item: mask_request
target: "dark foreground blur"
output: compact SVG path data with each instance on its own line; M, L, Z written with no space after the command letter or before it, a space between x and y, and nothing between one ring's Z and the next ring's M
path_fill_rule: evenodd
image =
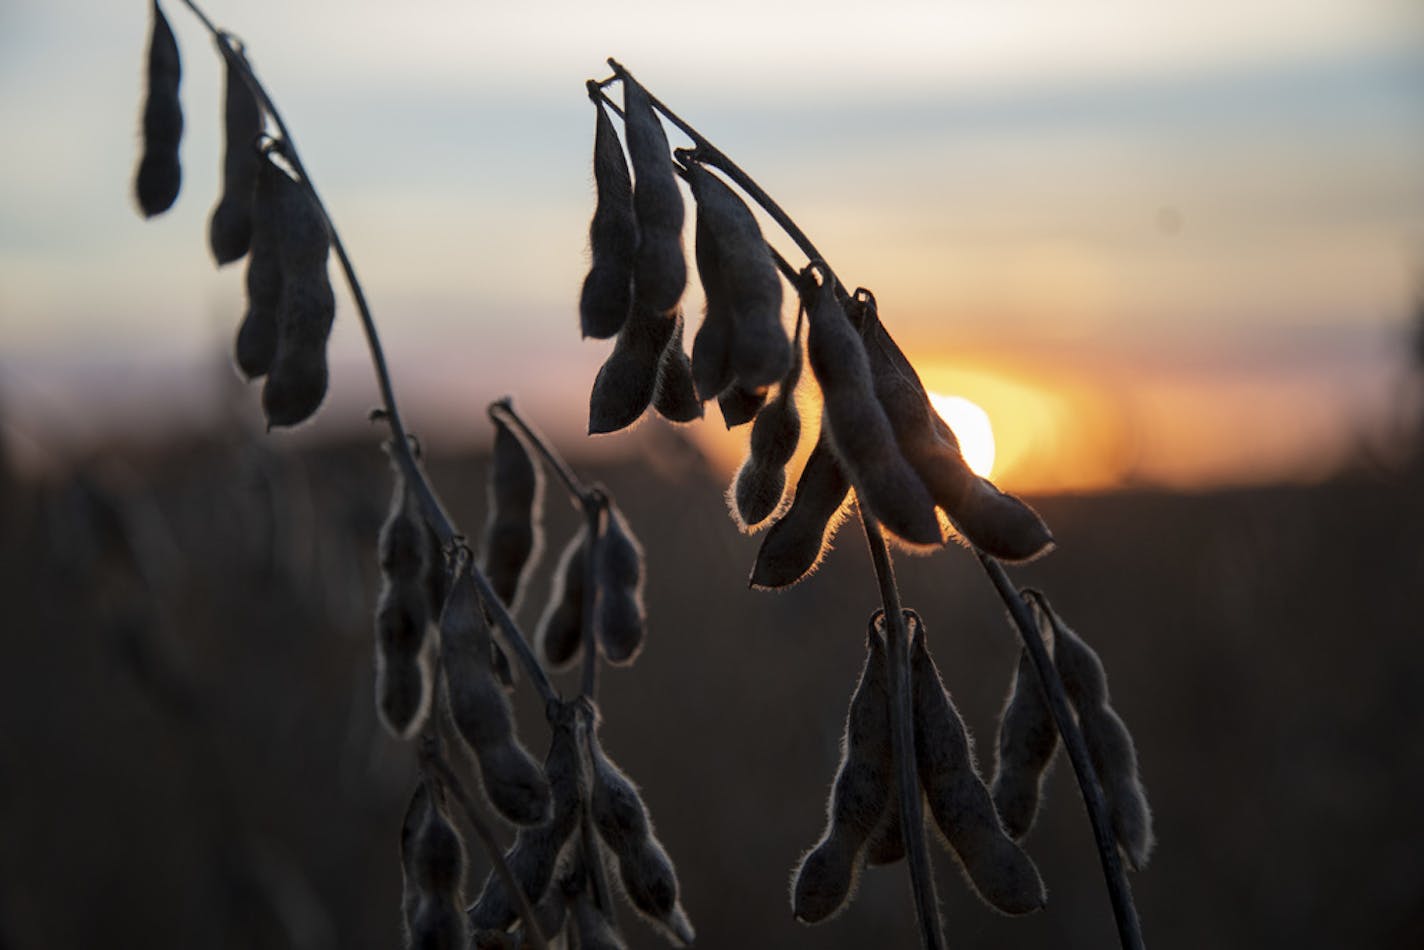
M410 750L384 737L373 715L370 616L375 591L374 540L390 489L384 458L369 432L349 443L289 451L282 440L217 434L28 485L5 479L0 512L5 629L0 648L0 948L398 947L397 829L414 774ZM1424 647L1417 598L1424 589L1424 473L1410 476L1354 474L1324 485L1183 496L1147 492L1035 501L1060 540L1058 552L1014 576L1042 588L1106 661L1116 707L1136 736L1160 841L1152 864L1132 880L1151 947L1424 947ZM812 930L791 921L786 890L791 866L817 836L875 589L860 532L847 525L823 571L787 594L751 594L745 581L758 542L735 533L715 483L671 435L655 459L590 471L611 487L649 552L649 644L636 666L604 675L605 748L642 785L704 947L916 947L904 865L870 871L848 912ZM967 948L1103 948L1117 945L1090 833L1065 761L1058 762L1029 847L1050 889L1049 908L1027 920L999 918L969 894L951 858L935 849L950 944ZM1018 657L1014 636L972 558L952 550L899 563L904 599L926 617L936 658L988 764L997 708ZM458 521L474 534L483 522L483 458L436 458L430 469ZM518 693L524 740L542 756L547 734L526 685ZM555 553L576 521L559 494L549 495L547 524ZM553 554L547 552L522 615L531 629ZM660 945L624 911L635 947ZM472 893L488 866L473 852Z

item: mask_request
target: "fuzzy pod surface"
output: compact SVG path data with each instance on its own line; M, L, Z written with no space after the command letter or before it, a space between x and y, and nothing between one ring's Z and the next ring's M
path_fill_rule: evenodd
M659 359L657 381L652 407L667 420L678 423L688 423L703 417L702 403L697 396L690 359L683 348L685 318L680 309L676 314L674 331Z
M720 178L696 162L687 163L687 176L697 207L697 261L708 299L709 312L716 308L730 323L727 358L730 371L746 391L760 390L779 382L789 372L792 356L790 343L781 322L782 283L752 210Z
M645 558L641 544L633 533L620 509L610 501L608 505L605 532L599 542L596 569L598 589L596 630L599 647L610 664L624 665L634 662L644 642L646 623L644 598Z
M409 738L421 725L428 710L432 693L426 643L431 611L426 584L429 551L425 534L425 527L403 476L396 470L391 505L378 540L378 558L383 582L377 603L375 622L376 687L378 711L384 724L397 738Z
M221 266L239 259L247 254L251 243L253 194L262 159L257 144L264 127L263 111L255 96L244 80L237 62L243 55L238 48L229 56L225 54L223 191L209 221L209 247L217 264ZM218 39L220 50L225 42Z
M554 587L535 629L534 646L542 662L553 671L565 669L580 657L582 650L583 603L587 569L588 530L582 525L576 534L564 548L554 572Z
M820 435L799 477L791 505L771 527L763 539L750 578L750 586L757 589L780 589L796 583L813 571L823 557L836 528L851 486L831 445L829 434L823 419Z
M492 639L476 589L467 569L463 565L457 574L441 615L439 629L442 664L450 714L462 738L475 755L488 799L500 814L516 825L538 825L549 817L551 805L549 784L539 766L517 739L509 699L493 670L491 648Z
M146 95L142 119L143 150L135 178L135 196L144 217L152 217L167 211L175 202L180 190L182 177L179 151L184 125L180 97L181 63L177 41L159 4L155 0L151 5L151 29L146 68Z
M1058 732L1027 649L1021 651L1014 677L1000 716L997 738L995 769L991 790L996 809L1008 834L1016 840L1022 840L1031 829L1038 811L1043 785L1059 743Z
M539 904L550 889L560 858L578 823L580 808L579 775L580 769L578 744L571 718L563 714L554 729L544 768L551 790L552 806L549 818L540 825L520 828L510 849L505 856L510 869L531 904ZM518 913L516 902L506 889L500 876L490 871L480 894L468 910L469 921L476 930L503 930L515 921Z
M685 207L677 183L666 134L646 92L637 82L625 76L623 80L625 124L628 150L635 176L633 198L638 237L634 268L634 298L656 313L668 314L676 307L686 285L686 264L682 241Z
M487 483L489 515L484 534L483 565L492 587L511 612L517 609L524 580L537 561L542 541L541 522L543 485L542 471L535 464L524 441L505 420L492 413L495 435L490 475Z
M933 408L916 371L880 321L875 308L858 300L850 302L862 322L862 338L873 375L875 395L892 426L896 443L931 494L935 503L975 547L1005 561L1026 561L1049 551L1053 542L1046 525L1029 506L974 474L964 462L956 435Z
M938 545L943 539L931 495L898 446L889 418L876 398L870 364L864 345L836 296L832 280L827 273L816 287L805 287L808 321L807 356L823 396L823 412L835 451L857 491L858 500L891 534L913 545Z
M335 315L335 299L327 268L330 237L324 214L306 188L266 160L275 173L272 182L278 228L277 242L283 285L277 317L277 343L274 358L261 396L269 427L293 427L314 415L325 396L328 380L326 345Z
M745 532L754 531L780 507L786 483L786 468L794 454L801 435L800 415L795 402L795 390L799 377L800 362L799 350L791 370L782 382L777 396L757 413L751 436L749 453L734 479L729 493L737 525Z
M256 171L251 204L251 230L248 261L245 282L248 304L235 341L235 363L248 380L264 376L269 372L277 352L278 318L282 294L282 267L278 242L279 222L276 190L280 185L275 176L282 173L269 162L261 160Z
M731 385L718 394L717 401L726 429L730 430L752 421L767 401L768 393L766 388L748 388L735 378Z
M402 872L402 918L403 930L408 942L411 938L415 914L418 909L422 893L418 880L420 872L417 868L417 842L426 819L426 812L431 806L429 791L424 780L418 782L409 802L403 818L399 844Z
M1038 618L1041 634L1053 637L1053 657L1067 695L1075 710L1092 765L1100 781L1113 832L1122 853L1133 870L1146 866L1155 842L1151 812L1140 777L1135 746L1126 725L1111 705L1105 669L1096 652L1075 632L1054 615L1045 598L1038 595L1028 598Z
M620 141L600 95L593 100L597 114L593 162L597 201L590 227L591 266L582 286L580 301L580 319L583 336L601 339L611 337L622 329L632 306L634 265L638 249L638 229L633 202L632 181Z
M872 620L867 636L867 656L847 714L840 761L827 808L827 825L820 840L802 859L793 877L792 900L794 916L804 923L818 923L835 915L846 903L854 889L864 858L864 847L876 829L892 798L893 775L887 666L883 637Z
M639 297L618 336L613 351L598 372L591 391L588 428L589 435L609 433L625 428L638 420L653 401L657 389L662 357L676 329L676 319L651 309Z
M928 650L924 626L917 614L906 610L906 621L912 625L911 674L916 762L929 809L945 840L956 856L972 888L988 905L1008 915L1026 914L1043 908L1047 895L1035 864L1003 830L990 794L976 768L967 731L948 694Z
M654 834L645 804L632 782L604 753L594 736L591 742L593 772L590 805L590 817L599 835L615 857L625 894L635 909L683 943L691 943L696 935L678 900L678 884L673 863Z

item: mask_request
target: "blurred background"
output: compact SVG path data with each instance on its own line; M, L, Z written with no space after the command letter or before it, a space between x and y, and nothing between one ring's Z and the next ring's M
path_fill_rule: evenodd
M737 535L719 497L746 444L715 416L681 430L649 420L628 434L584 438L588 388L610 345L578 339L575 299L587 264L592 114L582 88L611 54L757 178L813 237L845 280L874 289L884 318L933 391L980 405L994 430L994 481L1029 498L1056 532L1059 550L1014 577L1041 587L1107 662L1116 706L1136 735L1161 844L1135 885L1150 946L1418 947L1424 940L1424 699L1416 592L1424 582L1424 9L1414 0L1129 5L1115 2L902 4L545 5L492 9L454 2L210 2L205 9L247 42L356 261L387 342L398 390L454 515L472 533L484 519L485 402L508 392L579 467L612 487L650 553L650 645L638 665L605 678L606 747L643 786L706 946L914 946L904 869L871 871L848 912L815 930L791 922L785 888L797 856L816 839L875 590L862 540L848 526L820 575L780 596L744 590L758 541ZM0 9L0 123L12 130L0 183L0 589L11 606L0 666L0 947L397 945L396 832L414 771L408 751L382 737L370 706L374 540L390 488L377 432L363 418L378 399L353 311L339 299L328 406L299 432L262 435L256 389L238 382L227 352L243 308L241 264L215 272L204 241L220 163L220 62L182 5L165 4L184 54L184 191L173 211L145 225L131 202L148 6L9 0ZM1087 826L1067 769L1058 767L1030 847L1050 888L1048 909L1012 922L981 908L939 856L948 933L959 947L1107 947L1114 933ZM1013 636L971 558L952 550L901 564L905 600L927 617L936 656L987 761L997 710L1017 658ZM550 498L551 548L573 529L572 510ZM523 613L531 626L548 583L543 565ZM523 735L542 750L540 712L528 703Z

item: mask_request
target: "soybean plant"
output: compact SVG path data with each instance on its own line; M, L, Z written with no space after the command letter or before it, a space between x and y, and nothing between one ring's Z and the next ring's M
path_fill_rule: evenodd
M608 325L648 320L637 301L654 296L666 331L639 333L644 346L663 340L661 357L630 360L622 337L598 375L590 399L591 434L631 424L648 408L663 367L687 362L680 339L680 295L671 295L669 222L683 220L669 205L668 181L683 178L695 203L696 267L707 306L689 358L697 399L718 401L728 429L754 420L748 457L726 492L734 521L746 533L768 528L750 575L751 587L774 591L799 583L819 565L853 498L870 550L880 602L870 621L865 668L850 701L841 758L827 806L827 829L793 873L792 912L808 925L827 920L843 909L865 864L908 863L923 946L945 946L926 842L925 804L976 894L997 911L1015 916L1044 907L1044 882L1018 843L1033 822L1042 779L1062 735L1090 816L1122 944L1130 949L1144 945L1122 863L1143 867L1153 840L1131 735L1108 703L1105 675L1095 653L1056 617L1041 594L1016 591L1000 561L1023 562L1049 553L1055 542L1031 507L968 470L953 431L934 410L917 373L882 322L874 293L860 287L852 292L793 219L721 150L649 92L616 60L608 59L613 75L585 84L596 109L595 176L600 185L593 227L593 267L584 285L582 313L600 313ZM1000 724L993 792L978 771L971 741L931 656L925 623L900 603L890 544L921 552L948 545L947 527L974 553L1011 616L1025 647ZM801 430L794 395L803 361L809 363L822 403L820 430L787 504L782 498ZM613 151L610 111L622 116L634 173L631 187L605 188L606 167L627 167ZM762 208L807 259L798 270L769 242L743 196ZM782 313L783 281L799 302L795 328L788 337ZM668 152L663 120L692 142ZM606 221L625 222L617 242L604 237ZM621 110L606 91L621 85ZM629 248L626 223L632 219L636 239Z

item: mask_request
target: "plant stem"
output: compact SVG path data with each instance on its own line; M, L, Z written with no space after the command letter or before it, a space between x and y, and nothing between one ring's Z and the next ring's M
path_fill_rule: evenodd
M462 538L411 451L409 437L400 414L379 333L353 265L327 208L317 192L311 178L302 162L291 133L271 97L243 55L234 49L230 35L218 28L193 0L181 0L212 34L224 59L238 71L279 131L283 153L324 217L339 264L356 306L366 340L392 439L391 443L395 459L421 506L424 519L444 546L450 546ZM494 594L491 586L477 564L471 563L471 572L481 593L546 703L558 697L522 633Z
M884 613L889 679L891 734L901 818L901 830L920 925L922 945L927 950L942 950L945 946L926 841L922 798L915 755L908 635L889 551L878 522L862 507L860 513L879 587Z
M704 136L643 87L647 94L651 105L671 122L695 144L695 156L698 161L714 166L724 173L769 215L782 230L793 240L808 259L822 261L830 273L839 293L845 293L845 289L824 257L798 225L757 182ZM638 82L616 59L610 58L606 61L614 71L617 78L625 82Z
M467 821L491 857L495 872L501 880L508 894L513 896L526 931L525 940L536 950L548 950L548 945L526 895L504 859L502 850L489 824L437 750L423 744L421 759L422 768L435 778L455 799Z
M1121 857L1111 829L1101 785L1090 760L1082 734L1072 713L1058 672L1043 643L1038 627L1021 595L1014 587L1002 565L994 558L976 550L976 555L1008 610L1030 656L1057 727L1066 747L1092 827L1122 946L1126 950L1144 950L1145 946L1140 924Z

